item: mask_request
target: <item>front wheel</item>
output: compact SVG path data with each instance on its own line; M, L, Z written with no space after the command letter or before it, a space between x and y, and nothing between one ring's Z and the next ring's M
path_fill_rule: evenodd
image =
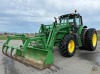
M62 40L60 44L60 52L62 56L69 57L73 56L75 54L76 46L75 39L73 35L69 35L65 36Z

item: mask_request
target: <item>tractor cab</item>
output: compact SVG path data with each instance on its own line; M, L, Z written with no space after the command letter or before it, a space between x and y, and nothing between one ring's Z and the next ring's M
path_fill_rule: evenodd
M83 25L82 20L82 18L80 14L72 13L70 14L63 15L59 17L60 21L60 23L67 23L65 24L69 23L69 24L78 26L79 25Z

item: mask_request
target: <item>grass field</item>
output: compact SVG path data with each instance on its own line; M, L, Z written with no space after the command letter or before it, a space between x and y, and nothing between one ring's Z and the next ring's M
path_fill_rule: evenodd
M6 40L7 39L7 35L0 35L0 40ZM100 34L98 34L98 40L100 40ZM19 40L18 38L17 40ZM27 37L28 37L28 36L27 35Z
M0 40L6 40L7 38L7 36L11 36L10 35L0 35ZM25 35L26 37L33 36L35 35ZM20 38L18 39L14 39L16 40L20 40Z
M100 34L98 34L98 40L100 40Z
M0 40L6 40L7 39L7 35L0 35Z
M0 35L0 40L6 40L8 38L6 37L10 35L8 35ZM18 39L14 39L16 40L20 40L20 38Z

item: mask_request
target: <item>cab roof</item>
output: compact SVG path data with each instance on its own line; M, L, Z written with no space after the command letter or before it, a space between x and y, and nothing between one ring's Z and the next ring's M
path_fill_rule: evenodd
M61 15L60 18L62 18L70 16L81 16L78 12L77 14L75 13L71 13L69 14Z

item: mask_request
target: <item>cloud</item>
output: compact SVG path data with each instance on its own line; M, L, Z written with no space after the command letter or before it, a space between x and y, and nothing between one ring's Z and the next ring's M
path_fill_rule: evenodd
M62 14L66 14L74 12L75 9L77 9L78 13L79 13L83 16L84 24L90 27L92 27L92 26L98 29L100 29L99 23L100 19L100 11L99 6L100 8L100 4L99 0L78 0L80 1L74 0L0 0L0 27L1 25L0 31L18 32L38 32L38 30L40 26L41 23L48 24L52 23L54 20L54 18L52 17L57 16L55 17L62 15ZM91 24L93 25L90 25Z

